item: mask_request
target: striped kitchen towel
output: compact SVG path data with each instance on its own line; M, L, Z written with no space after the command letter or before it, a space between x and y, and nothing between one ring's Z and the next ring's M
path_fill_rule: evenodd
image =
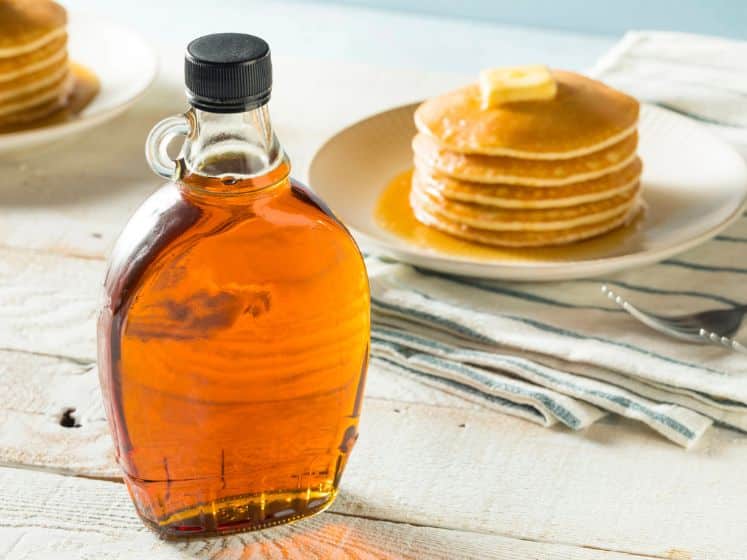
M747 155L747 42L684 33L652 31L634 31L626 34L621 41L602 58L592 71L592 75L641 99L681 113L698 120L735 145L743 155Z
M560 423L574 430L582 429L610 412L643 422L676 443L689 448L714 424L747 432L747 356L712 346L702 346L676 341L649 330L614 305L599 290L603 282L630 296L639 306L663 313L692 312L747 303L747 217L743 217L723 235L678 257L645 268L623 272L606 278L537 284L519 284L449 276L370 256L367 260L371 282L373 316L372 359L379 366L477 402L486 407L522 417L546 426ZM747 341L747 321L736 337Z

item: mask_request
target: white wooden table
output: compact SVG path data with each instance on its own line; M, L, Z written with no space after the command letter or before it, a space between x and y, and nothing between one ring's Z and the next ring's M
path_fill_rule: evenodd
M159 184L144 162L141 148L148 130L159 118L182 110L180 43L161 44L164 73L146 98L127 114L84 136L34 152L0 157L0 466L0 559L71 558L213 558L485 558L583 560L680 559L742 560L747 553L747 436L714 429L698 449L688 453L634 424L612 419L579 434L547 429L480 409L471 404L373 368L370 372L359 441L343 480L341 495L329 512L292 526L225 538L174 544L159 541L136 517L116 467L100 399L95 366L95 317L108 249L130 212ZM430 95L463 82L465 76L376 67L344 61L278 56L272 111L277 129L301 179L316 145L339 127L382 108ZM68 410L80 427L62 427L60 420ZM205 31L217 30L215 21Z

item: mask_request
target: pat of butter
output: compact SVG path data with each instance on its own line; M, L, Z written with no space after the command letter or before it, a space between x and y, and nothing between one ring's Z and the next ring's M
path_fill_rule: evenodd
M522 66L487 69L480 72L480 81L481 103L483 110L492 107L508 102L551 99L555 96L557 88L556 83L549 69L543 65L528 65Z

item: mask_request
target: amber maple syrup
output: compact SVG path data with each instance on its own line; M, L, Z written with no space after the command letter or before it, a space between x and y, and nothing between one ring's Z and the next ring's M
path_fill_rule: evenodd
M106 301L99 320L99 357L101 381L119 463L137 510L146 523L166 537L224 534L287 523L322 511L332 503L356 438L367 364L370 321L367 275L361 254L348 232L313 194L289 177L290 167L270 128L266 104L207 111L199 99L190 100L194 107L183 117L172 117L157 125L149 141L150 158L164 158L172 125L188 135L175 169L169 160L150 161L156 171L171 166L176 178L154 194L134 215L114 248L106 281ZM231 42L233 53L258 44L259 39L231 35L205 37L211 46L215 37Z

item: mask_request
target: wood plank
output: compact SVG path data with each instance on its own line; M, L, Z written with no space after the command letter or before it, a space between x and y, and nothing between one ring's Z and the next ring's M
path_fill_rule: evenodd
M0 351L0 393L4 397L0 409L0 462L6 464L25 465L90 476L119 477L119 472L114 462L113 450L103 409L96 371L89 365L80 365L69 360L16 352ZM65 411L75 411L68 415L79 427L66 427L60 424Z
M665 557L672 550L688 552L693 558L742 558L745 541L747 480L742 466L747 460L747 437L723 430L712 430L699 449L688 452L654 437L640 425L614 418L591 427L582 434L542 428L510 417L483 412L446 409L417 404L387 409L382 403L371 400L364 411L359 447L351 460L343 492L335 510L401 521L500 534L519 538L577 544Z
M163 542L144 527L136 516L122 485L102 481L86 480L50 474L2 468L0 472L0 556L9 560L48 558L83 559L147 558L151 560L202 558L218 560L310 558L329 559L386 559L393 558L468 559L486 558L524 560L531 557L552 560L629 560L643 557L596 550L519 540L497 536L385 522L327 513L290 525L253 533L175 543Z
M0 348L61 356L88 363L94 361L96 353L95 328L97 304L103 282L105 264L101 261L71 258L28 251L0 249Z
M738 558L742 551L747 515L742 496L747 495L747 478L742 475L747 458L747 438L729 431L713 430L700 448L688 453L656 437L635 423L610 421L595 425L582 434L541 428L523 421L485 411L367 398L364 406L360 438L344 477L341 495L331 510L337 513L456 530L494 534L517 539L592 547L663 557L671 550L683 550L698 558ZM117 476L100 410L94 370L77 369L63 360L30 354L3 353L0 358L12 361L0 374L8 405L4 404L0 437L0 460L97 476ZM80 406L81 428L62 428L56 418L61 406ZM54 395L67 386L67 397ZM373 367L372 378L380 374Z
M747 480L739 474L747 456L747 440L729 432L714 431L699 450L688 454L635 425L599 424L582 435L538 428L517 420L471 408L456 408L448 400L426 405L416 404L445 396L425 390L417 382L389 376L372 367L360 442L352 460L335 511L417 524L608 548L659 555L672 548L722 555L736 550L747 520L747 511L738 500L747 493ZM1 406L4 430L0 430L0 460L99 476L116 476L99 403L95 371L89 368L95 356L94 324L97 288L103 275L103 262L57 255L0 249L0 344L21 352L0 352L0 369L6 403ZM58 418L65 407L75 407L83 420L81 428L62 428Z

